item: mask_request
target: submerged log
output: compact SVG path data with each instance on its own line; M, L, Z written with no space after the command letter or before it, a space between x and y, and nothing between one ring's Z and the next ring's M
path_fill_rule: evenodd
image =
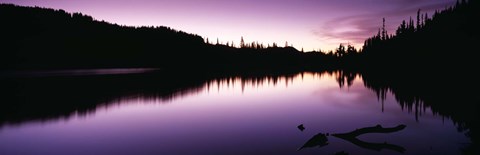
M379 151L383 149L387 149L403 153L405 152L405 148L402 147L397 145L391 144L385 143L387 142L381 143L374 143L362 141L357 138L358 136L369 133L389 133L396 132L402 130L407 126L405 125L399 125L395 127L389 128L385 128L380 125L379 125L372 127L368 127L354 130L354 131L346 133L334 134L332 134L332 136L343 139L352 143L360 147L367 149Z
M333 136L338 137L355 137L359 136L363 134L372 133L390 133L399 131L404 129L407 126L402 124L395 127L389 128L385 128L380 125L377 125L373 127L367 127L359 129L357 129L351 132L345 133L336 134L332 134Z
M322 133L319 133L317 134L307 141L302 147L298 149L298 151L303 149L306 148L315 147L319 146L317 147L322 147L328 145L328 140L327 135Z

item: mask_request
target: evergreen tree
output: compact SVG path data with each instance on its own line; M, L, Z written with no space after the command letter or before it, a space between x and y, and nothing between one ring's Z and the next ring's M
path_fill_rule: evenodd
M385 18L383 18L383 23L381 36L382 40L386 40L386 36L385 23Z
M425 13L424 20L424 27L427 23L428 19L428 13Z
M417 25L416 26L417 30L419 30L421 26L420 21L420 10L421 12L420 8L417 12Z
M342 44L340 44L336 51L336 56L339 57L343 57L346 53L345 46Z
M245 47L245 43L243 37L242 35L240 43L240 47L243 48Z

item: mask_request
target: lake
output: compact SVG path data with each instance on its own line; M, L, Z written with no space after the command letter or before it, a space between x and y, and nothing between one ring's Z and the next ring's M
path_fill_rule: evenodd
M298 73L252 76L190 77L183 75L172 76L135 74L114 76L106 75L84 76L41 77L29 78L24 77L4 79L2 110L0 116L0 154L5 155L21 154L26 155L47 154L52 155L117 154L161 154L184 155L213 154L287 154L291 155L322 154L332 155L343 151L351 155L364 154L460 154L472 143L466 135L467 130L460 130L457 123L428 106L424 106L421 99L415 101L412 106L405 105L393 91L389 90L380 91L364 83L365 79L361 74L351 74L346 76L341 72L304 72ZM334 134L351 132L357 129L379 127L385 129L394 128L401 125L405 127L388 133L368 132L352 138L341 139Z

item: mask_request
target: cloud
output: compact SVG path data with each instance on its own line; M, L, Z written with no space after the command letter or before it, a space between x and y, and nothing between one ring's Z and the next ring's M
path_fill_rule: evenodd
M413 0L404 0L397 4L396 7L388 11L378 12L373 13L339 17L324 23L317 29L312 30L312 33L320 39L324 41L335 43L349 43L358 47L363 44L364 40L376 34L382 26L382 18L386 18L386 27L389 34L394 33L398 25L403 20L408 20L410 16L415 19L416 13L419 8L424 12L428 12L430 16L434 10L442 10L447 6L451 6L456 2L450 1L419 3L423 1ZM411 1L413 3L406 4Z

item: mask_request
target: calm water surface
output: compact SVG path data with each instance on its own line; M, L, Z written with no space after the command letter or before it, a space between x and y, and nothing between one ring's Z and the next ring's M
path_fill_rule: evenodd
M98 105L93 111L86 113L73 113L69 115L52 119L31 120L13 124L5 124L0 127L0 155L26 154L72 155L99 154L167 154L173 155L226 154L332 154L343 151L352 155L359 154L415 154L461 154L461 150L470 141L463 132L457 131L457 127L447 118L435 114L428 108L417 111L404 108L396 101L392 93L387 92L385 98L380 97L373 91L365 87L359 75L352 81L350 86L340 87L335 74L309 73L303 73L282 77L266 77L246 79L237 77L208 80L191 91L167 98L137 95L122 96ZM378 124L388 128L403 124L407 127L393 133L367 133L356 138L371 145L361 146L333 136L331 134L349 132L360 128L371 127ZM317 133L328 133L328 145L308 147L298 150ZM373 150L372 146L381 146L386 143L392 146ZM303 131L296 127L301 124L305 127Z

